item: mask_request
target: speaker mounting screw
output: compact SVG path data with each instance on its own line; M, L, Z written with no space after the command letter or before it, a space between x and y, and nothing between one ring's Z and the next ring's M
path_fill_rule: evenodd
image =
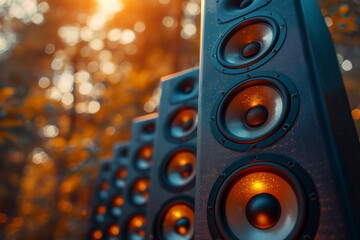
M227 93L225 91L221 91L221 94L224 95Z
M250 69L250 67L248 67L247 66L246 71L249 71Z
M285 131L289 130L289 125L288 124L284 124L283 127L283 128Z
M310 200L314 201L317 200L317 194L315 193L310 193L309 196Z
M280 26L280 29L285 29L285 25L284 24Z
M277 49L273 49L273 51L271 52L276 53L277 51Z
M249 147L252 149L256 149L256 144L253 144Z
M213 117L212 115L210 118L210 122L211 120L213 122L215 119L214 115Z
M275 77L278 78L280 77L280 74L276 74Z
M256 160L257 158L257 156L255 154L253 157L252 155L252 160Z
M225 144L226 140L224 139L222 139L221 143L224 144Z
M223 72L226 70L223 68L220 70Z
M251 74L247 74L247 77L250 78L251 78Z
M289 161L287 164L289 168L290 167L291 168L295 166L295 163L293 161Z
M297 96L297 93L293 93L291 96L291 98L297 98L298 94Z

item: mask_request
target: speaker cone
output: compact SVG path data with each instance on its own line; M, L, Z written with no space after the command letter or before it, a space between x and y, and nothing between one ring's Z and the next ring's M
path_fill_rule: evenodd
M127 176L127 168L125 167L120 167L117 172L116 171L114 182L115 180L115 186L120 189L125 187L125 180Z
M299 107L299 97L296 89L289 79L283 76L279 77L278 79L264 76L266 74L258 73L251 78L241 82L238 84L229 88L226 94L219 96L213 109L213 118L217 120L210 123L215 137L220 143L229 148L237 150L247 150L252 148L256 148L268 145L276 141L288 131L293 123L297 115ZM273 73L268 73L274 76L280 76Z
M209 199L209 206L215 206L215 210L208 215L209 225L215 223L217 230L211 229L214 238L221 236L226 239L245 239L249 240L266 239L299 239L305 228L307 227L305 235L310 236L316 230L318 219L318 203L315 196L311 201L307 196L312 194L316 196L316 191L309 176L298 166L292 161L274 155L266 154L262 161L243 165L244 161L240 161L229 167L217 181L214 186ZM311 216L307 215L311 210ZM301 176L301 183L298 177ZM296 175L292 172L295 171Z
M109 194L109 192L108 192L110 187L109 183L107 181L103 181L100 185L100 189L99 194L100 198L104 199L108 198Z
M196 131L198 120L197 110L191 107L186 107L188 108L184 108L177 112L175 114L172 118L170 122L170 136L175 139L178 139L183 140L190 136L192 136Z
M193 207L188 204L184 202L179 201L169 205L164 212L161 217L161 221L159 226L160 228L161 239L173 240L177 240L194 239L194 212Z
M189 150L180 150L172 154L167 163L165 170L165 180L167 184L172 188L179 189L177 188L182 188L187 186L193 182L195 178L196 166L196 156L194 152Z
M148 170L151 168L152 163L153 151L153 147L150 145L146 145L141 148L140 149L137 154L135 160L135 167L139 170L143 171Z
M112 207L111 212L113 216L117 217L121 216L122 212L122 207L124 203L124 197L122 195L118 195L114 197L112 201Z
M225 34L220 37L216 43L213 52L213 61L217 69L225 73L242 73L258 67L273 57L282 45L286 35L285 21L284 20L270 12L268 17L262 14L258 15L254 13L248 16L245 21L236 22L231 28L227 30ZM234 9L242 11L248 8L252 8L252 1L246 0L248 1L228 1L227 7L224 9Z
M105 221L106 207L103 205L101 205L97 207L96 212L96 216L95 218L97 222L103 222Z
M146 219L144 215L140 214L133 216L129 221L127 225L126 234L126 239L129 240L141 240L145 239L145 229Z
M149 179L145 178L140 178L134 183L131 189L131 199L134 205L141 206L147 204L149 197L149 186L150 184Z

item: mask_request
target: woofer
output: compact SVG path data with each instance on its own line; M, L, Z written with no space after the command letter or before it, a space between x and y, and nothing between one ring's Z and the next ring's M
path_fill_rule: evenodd
M124 188L125 186L125 182L127 175L127 169L124 165L123 167L120 167L115 174L115 176L113 178L114 183L117 188L120 189Z
M145 145L139 149L136 155L134 162L136 169L140 170L141 171L145 171L150 169L152 164L153 158L152 160L153 154L153 146L151 145Z
M103 181L102 183L101 181L99 192L99 197L102 199L107 199L109 196L109 190L110 186L108 182L107 181Z
M142 214L138 214L136 215L135 215L129 219L126 229L126 235L125 239L130 240L141 240L145 239L145 229L146 219L144 215Z
M312 236L316 230L319 216L319 205L316 190L308 174L299 166L294 161L276 155L266 154L260 154L256 156L251 156L236 163L229 167L216 182L212 190L209 201L208 221L210 230L216 226L216 229L212 231L214 239L220 236L226 239L245 239L249 240L258 239L303 239L299 236ZM244 162L252 162L247 164Z
M110 239L110 240L114 239L115 240L116 238L117 240L120 235L120 227L116 224L111 225L108 229L107 236L109 237L106 239Z
M194 213L193 204L187 199L179 199L175 200L173 199L165 206L164 210L160 213L159 220L157 224L157 231L159 235L159 239L174 240L179 240L194 239Z
M264 74L259 73L250 78L242 79L234 86L229 87L227 92L223 96L219 97L214 106L212 119L216 119L211 124L214 136L220 143L229 148L237 150L246 150L266 146L276 141L290 129L297 115L299 106L299 97L296 89L289 79L284 76L272 73Z
M105 217L107 209L106 210L106 206L102 205L98 206L96 209L96 213L95 218L97 222L101 223L105 221Z
M114 217L120 217L122 214L122 207L124 204L124 197L122 195L118 195L114 197L111 203L111 212Z
M188 106L190 107L186 107L179 109L173 113L168 125L166 127L165 132L169 134L168 135L170 140L180 141L184 141L192 137L196 134L196 132L198 121L198 115L197 110L193 107Z
M132 186L130 193L131 194L130 198L133 204L137 206L142 206L147 204L149 197L149 187L150 183L149 179L145 178L141 178L135 181L135 182Z
M180 148L172 152L164 163L162 170L163 174L160 176L168 189L173 191L177 191L180 189L184 189L188 187L193 186L195 180L196 164L196 157L195 153L192 148Z
M249 15L246 19L236 23L223 35L221 35L215 45L213 52L213 61L216 67L222 72L231 74L245 72L258 67L270 59L279 49L283 43L286 35L286 30L284 21L279 17L271 13L267 14L263 14Z

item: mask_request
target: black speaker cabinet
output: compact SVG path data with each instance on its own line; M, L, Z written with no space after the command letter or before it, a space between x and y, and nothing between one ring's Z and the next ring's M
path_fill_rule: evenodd
M125 183L125 187L123 191L124 201L122 208L122 212L118 222L120 230L118 234L112 234L110 237L117 239L145 239L145 226L147 221L145 213L149 198L150 175L153 159L153 145L155 129L155 121L157 117L157 112L133 119L132 130L131 147L129 153L129 163L127 169L127 175Z
M129 159L130 144L127 142L119 143L115 145L113 153L112 165L110 177L110 190L109 197L106 202L106 216L105 222L102 229L102 239L118 239L117 236L120 235L120 227L118 223L122 215L123 207L125 200L124 193L125 183L127 175L127 171Z
M147 239L194 239L194 206L196 159L196 135L198 120L197 108L198 92L198 68L193 68L188 70L165 77L161 79L161 98L159 108L159 116L156 123L157 128L155 134L154 157L153 167L151 171L151 183L149 204L147 210L147 218L148 222L146 232Z
M99 165L99 171L97 180L95 184L95 189L93 199L91 212L90 219L90 224L88 232L88 239L101 239L103 230L106 223L106 219L107 209L106 204L110 196L110 179L112 168L112 161L108 160L102 160Z
M276 239L359 239L360 192L360 149L331 38L316 1L311 0L286 1L282 0L205 0L203 6L201 59L200 63L199 120L197 163L195 239Z

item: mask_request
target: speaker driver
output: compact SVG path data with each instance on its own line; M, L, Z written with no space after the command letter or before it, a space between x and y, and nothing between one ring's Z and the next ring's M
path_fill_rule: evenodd
M120 217L122 213L122 207L124 203L124 197L122 195L118 195L114 197L112 201L112 207L111 211L112 215L116 217Z
M108 198L109 194L109 190L110 186L108 182L107 181L103 181L100 185L100 189L99 194L100 198L104 199Z
M109 240L118 239L118 238L120 234L120 227L116 224L114 224L110 226L108 230L108 237L107 239Z
M213 117L217 120L212 122L212 128L214 136L220 143L229 148L236 150L247 150L268 145L274 142L287 132L295 119L298 111L299 101L297 91L289 79L283 76L275 75L278 79L263 76L263 74L257 74L259 75L241 82L239 84L230 87L224 97L219 98L216 103L213 110Z
M92 239L95 240L101 240L103 236L102 232L100 231L102 230L96 230L92 232Z
M171 140L187 140L188 138L193 137L196 133L197 126L198 122L198 114L196 109L192 107L186 107L177 111L173 114L167 129L165 131L170 134L169 135Z
M215 222L217 230L212 232L214 239L220 235L226 239L246 239L250 240L261 239L302 239L300 235L311 236L315 233L318 222L319 204L316 198L316 191L310 178L299 166L294 167L296 162L273 155L264 155L264 158L261 157L261 161L243 165L244 161L239 162L227 169L223 175L226 176L218 179L211 193L209 202L209 206L215 206L215 212L208 214L209 225ZM311 215L307 214L311 211Z
M133 216L128 222L126 232L126 238L124 239L131 240L141 240L145 239L145 229L146 219L144 215L140 214Z
M114 178L115 186L120 189L124 188L125 186L125 180L127 176L127 168L125 167L120 167L116 173Z
M150 183L149 179L145 178L141 178L137 180L136 180L131 189L131 195L130 197L134 205L139 206L141 206L147 204L149 197L149 187Z
M286 33L284 21L279 17L271 13L267 14L252 14L247 17L245 21L238 22L229 29L227 30L226 34L221 36L216 43L213 54L213 61L216 67L221 71L225 73L241 73L258 67L270 59L280 48L284 41ZM239 6L245 6L252 1L242 1Z
M164 178L165 182L169 189L176 190L183 189L193 184L195 179L196 165L196 156L193 150L186 149L179 149L172 153L169 157L164 167L164 174L160 177Z
M103 205L99 205L101 206L98 206L96 210L96 214L95 218L97 222L103 222L105 221L105 217L106 211L107 210L105 206Z
M180 200L176 200L169 203L162 213L160 217L160 221L158 225L160 235L159 239L174 240L179 240L194 239L194 214L193 205L185 201Z
M139 150L136 156L135 161L135 166L138 170L143 171L149 170L151 167L152 163L153 151L153 147L150 145L146 145L139 149Z

